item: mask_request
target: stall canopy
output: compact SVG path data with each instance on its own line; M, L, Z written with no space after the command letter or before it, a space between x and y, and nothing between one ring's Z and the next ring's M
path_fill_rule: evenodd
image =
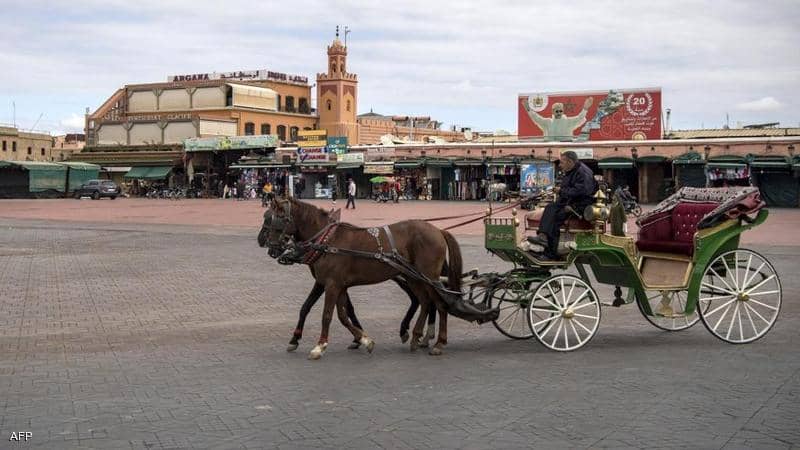
M453 163L452 160L446 159L426 159L425 161L425 165L429 167L452 167Z
M598 161L598 167L601 169L629 169L633 168L634 164L633 159L622 157L611 157Z
M744 157L733 155L725 155L708 159L707 168L716 169L739 169L743 168L747 166L747 162Z
M779 207L797 207L800 203L800 179L792 172L792 159L780 156L753 155L749 158L751 170L755 184L759 187L762 198L768 206Z
M394 166L397 168L409 169L412 168L417 168L422 166L424 162L420 160L400 160L395 162Z
M673 165L688 165L692 164L703 165L706 163L702 158L700 154L696 152L688 152L677 157L673 159Z
M484 161L479 159L465 159L461 160L455 160L454 162L455 166L482 166L484 163Z
M647 156L641 156L636 159L637 163L661 163L665 161L667 159L663 156L653 155L649 155Z
M765 168L788 169L790 168L791 164L790 160L788 158L780 156L751 156L749 165L754 168Z
M80 162L62 162L58 164L65 165L68 169L67 176L67 191L70 192L74 191L82 185L90 180L99 178L100 165Z
M707 182L705 172L705 162L699 153L695 152L688 152L678 157L673 160L674 171L678 187L705 187Z
M66 184L67 166L46 162L20 161L0 161L0 197L16 197L57 195L65 192Z
M153 180L164 179L171 172L172 168L171 166L156 166L152 167L146 166L135 166L123 176L124 178L135 179Z

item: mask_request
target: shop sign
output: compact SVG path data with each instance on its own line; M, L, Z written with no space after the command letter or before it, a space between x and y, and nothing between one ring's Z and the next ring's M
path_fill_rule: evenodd
M364 154L359 152L355 153L345 153L337 155L337 161L344 163L364 163Z
M342 154L347 152L347 136L338 136L334 137L327 137L327 145L328 151L338 154Z
M303 130L298 132L296 143L300 148L319 147L325 147L327 144L327 130Z
M364 174L390 174L394 172L394 162L389 162L387 163L367 163L364 167Z
M308 78L304 76L294 75L279 72L275 72L264 69L256 70L224 72L203 73L180 75L171 75L166 78L168 82L198 81L221 80L244 81L271 80L291 83L296 84L308 84Z
M304 163L306 164L318 162L329 162L329 153L324 152L317 148L318 149L312 149L315 151L305 151L298 153L298 163Z
M260 135L256 136L222 136L202 138L189 138L184 140L184 148L186 152L197 151L239 150L245 149L273 148L278 146L278 139L276 135Z
M643 89L615 89L600 91L534 93L519 95L516 107L518 114L518 136L522 139L540 139L546 141L646 140L662 139L661 118L661 88L645 88Z
M164 114L142 114L128 115L126 118L128 122L136 122L159 121L188 120L192 119L191 113L168 113Z

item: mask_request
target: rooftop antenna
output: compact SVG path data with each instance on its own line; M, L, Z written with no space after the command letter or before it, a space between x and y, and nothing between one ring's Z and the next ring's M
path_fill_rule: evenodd
M30 131L34 131L35 127L36 127L43 116L43 113L40 113L39 117L37 119L34 124L30 129Z
M16 128L16 110L15 103L16 102L12 101L13 118L12 120L14 128Z
M344 46L347 47L347 37L348 35L351 31L348 26L345 26L344 29Z

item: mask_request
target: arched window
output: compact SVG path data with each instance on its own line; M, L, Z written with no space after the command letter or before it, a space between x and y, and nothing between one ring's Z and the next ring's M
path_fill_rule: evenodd
M336 72L336 67L337 67L335 62L332 61L331 64L331 72L334 73Z
M269 135L271 132L271 128L270 124L261 124L261 135Z
M346 111L351 111L351 102L352 101L348 100L346 102Z
M254 123L250 122L246 122L244 128L244 134L247 135L254 135L255 133L255 127Z
M294 126L290 128L290 140L293 142L297 140L297 139L299 128L295 126Z
M295 112L294 97L292 96L287 96L285 100L286 110L288 112Z
M332 104L331 100L327 100L326 103L327 110L330 111L332 108Z
M309 108L308 99L301 97L299 100L298 108L299 112L305 114L309 114L310 112Z
M279 140L284 141L286 140L286 126L282 125L278 125L277 128L277 133Z

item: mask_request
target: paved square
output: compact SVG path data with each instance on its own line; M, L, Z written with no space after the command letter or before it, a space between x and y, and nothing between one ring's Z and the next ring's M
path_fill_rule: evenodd
M784 304L778 323L764 339L750 345L733 346L717 340L700 325L681 333L664 333L647 324L634 306L604 309L599 334L582 350L564 355L549 351L534 341L510 341L488 324L480 328L452 318L449 344L443 357L411 352L397 338L398 325L409 301L393 283L351 290L358 315L377 345L373 355L346 349L350 334L334 320L329 352L317 363L305 359L319 331L320 308L313 310L299 351L285 352L299 307L313 283L306 267L282 267L267 257L254 241L257 227L221 226L190 225L125 223L118 215L100 223L0 218L0 448L558 448L603 447L788 448L800 446L800 342L796 325L800 314L797 246L751 245L772 260L783 280ZM505 270L505 264L485 253L480 235L460 236L466 269ZM29 443L10 442L11 432L33 432ZM3 203L6 212L23 203Z

